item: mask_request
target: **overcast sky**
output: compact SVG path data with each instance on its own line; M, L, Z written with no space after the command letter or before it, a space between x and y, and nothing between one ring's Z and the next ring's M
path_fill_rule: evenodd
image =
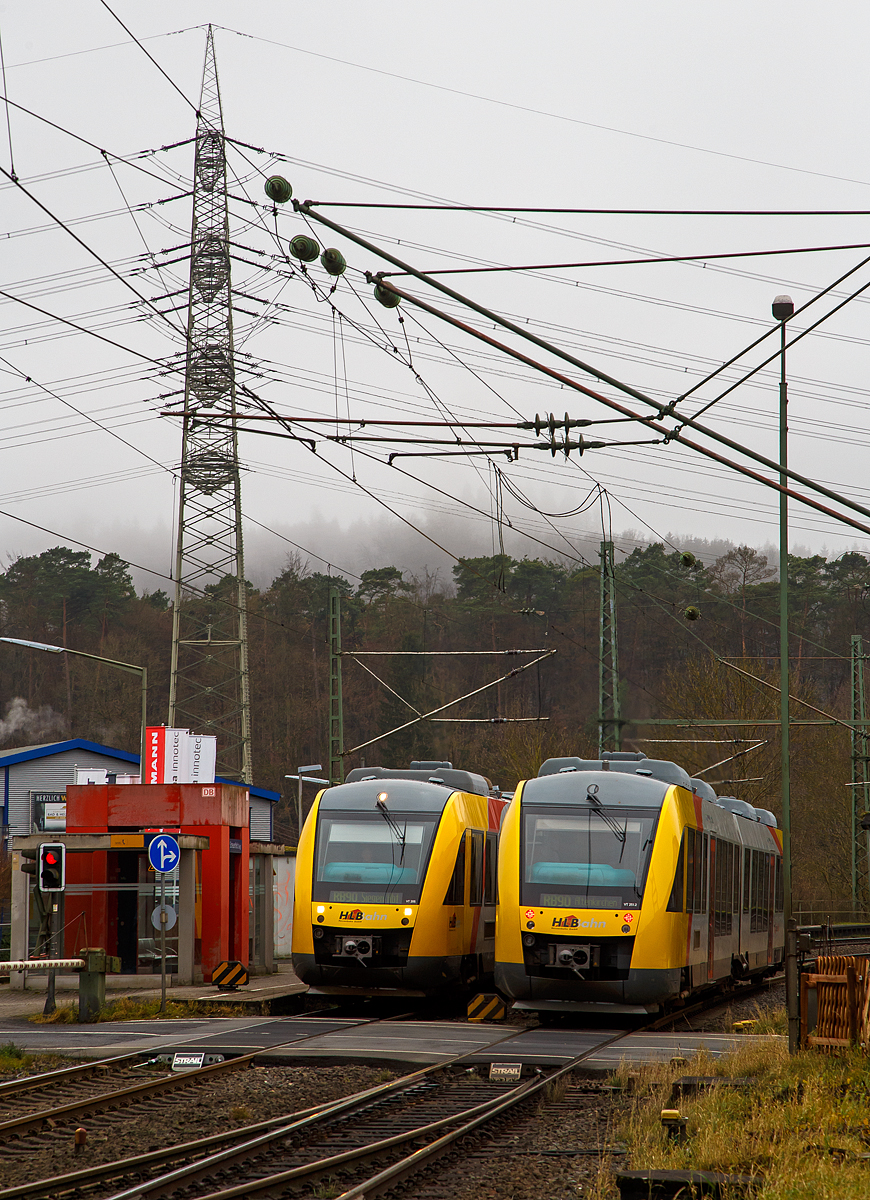
M614 414L405 304L405 323L375 303L362 274L388 265L337 234L326 237L350 263L329 305L282 258L288 239L309 228L287 205L274 223L262 192L263 175L280 170L301 199L394 203L428 199L476 205L593 208L870 210L865 49L870 15L859 3L554 3L532 10L514 1L349 4L112 1L112 8L170 77L166 79L98 0L33 0L0 4L7 95L17 106L0 113L0 167L16 174L28 194L4 180L0 356L0 554L3 560L77 540L154 571L136 574L141 587L168 587L181 441L179 423L158 415L179 377L158 368L182 348L178 332L137 300L127 283L148 301L185 288L184 251L156 256L189 240L193 145L207 22L214 22L226 132L246 145L229 152L232 232L245 263L234 264L241 377L282 412L299 416L516 421L549 411L594 420ZM296 444L242 435L248 577L265 584L298 544L312 569L351 573L387 563L449 575L450 556L494 553L502 514L504 547L516 555L588 557L611 531L622 550L646 538L719 550L723 541L777 546L777 494L675 444L592 450L570 460L526 448L518 461L409 458L386 464L387 446L349 449L321 443L316 456ZM321 211L424 270L485 264L522 265L851 245L854 249L690 263L610 266L444 277L453 287L655 400L668 404L772 327L771 300L784 291L801 307L870 254L867 216L503 215L323 207ZM792 468L870 507L866 475L867 327L870 268L865 266L793 321L792 338L864 287L869 287L788 351ZM776 460L779 368L775 362L732 391L703 417L710 427ZM793 503L791 547L833 555L870 546L865 534ZM679 406L689 416L778 348L773 336ZM635 442L654 436L637 424L591 427L591 438ZM560 370L565 364L466 313L464 319ZM414 292L457 316L460 306L417 283ZM619 391L569 371L610 398ZM116 345L60 323L61 316Z

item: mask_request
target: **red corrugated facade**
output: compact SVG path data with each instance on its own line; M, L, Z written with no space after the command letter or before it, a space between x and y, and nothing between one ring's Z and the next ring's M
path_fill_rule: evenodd
M209 838L208 849L201 851L201 872L197 872L195 935L204 978L208 980L214 967L223 960L237 960L247 964L249 900L249 801L247 788L225 784L108 785L72 785L67 788L67 833L111 833L120 844L120 835L160 829ZM142 929L142 915L125 896L139 896L129 885L142 879L142 850L120 846L107 852L79 853L67 855L67 883L94 886L89 894L66 893L64 954L74 954L82 944L104 946L109 954L120 954L134 936L127 923L138 920L137 940L153 934L154 930Z

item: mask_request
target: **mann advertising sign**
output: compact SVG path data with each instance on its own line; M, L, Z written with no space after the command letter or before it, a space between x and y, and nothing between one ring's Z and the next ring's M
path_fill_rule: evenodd
M145 782L152 784L175 783L213 783L215 778L216 754L216 737L194 734L185 729L161 727L147 727L146 734L146 763Z

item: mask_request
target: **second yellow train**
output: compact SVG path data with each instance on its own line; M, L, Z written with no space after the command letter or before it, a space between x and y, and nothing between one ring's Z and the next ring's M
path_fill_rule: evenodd
M542 765L536 778L521 783L504 817L499 850L499 905L496 944L495 985L519 1007L545 1012L650 1012L679 1003L691 994L779 970L784 958L782 840L773 815L734 798L717 799L713 790L674 763L648 759L644 754L605 753L600 760L550 759Z

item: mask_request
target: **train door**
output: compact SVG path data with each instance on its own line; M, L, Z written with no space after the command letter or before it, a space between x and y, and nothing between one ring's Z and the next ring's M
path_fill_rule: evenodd
M483 897L483 907L481 915L482 927L482 968L485 973L494 972L495 958L496 888L497 878L497 845L498 835L496 831L488 831L485 836L484 886Z
M469 885L468 898L470 927L467 948L467 961L464 965L463 975L469 983L478 977L482 969L482 914L485 884L485 836L483 831L471 829L466 835L469 843Z
M709 889L707 893L708 931L707 964L707 981L715 979L714 957L715 953L715 917L718 898L714 884L716 880L717 838L710 836L709 841L709 864L708 873ZM705 835L705 843L708 837Z
M751 876L751 850L745 846L742 855L743 872L742 883L742 901L740 914L738 946L740 955L745 956L748 963L748 954L750 922Z
M768 965L773 965L774 927L774 920L775 862L774 855L765 855L766 867L765 875L766 879L765 895L767 907L767 924L768 934L767 961Z

